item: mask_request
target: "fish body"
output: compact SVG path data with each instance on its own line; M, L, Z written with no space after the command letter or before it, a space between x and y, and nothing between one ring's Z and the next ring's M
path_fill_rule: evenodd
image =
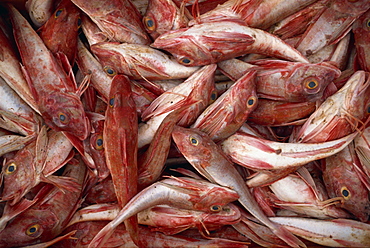
M28 83L30 87L41 114L48 126L58 131L65 131L70 133L83 141L88 136L90 125L79 96L77 93L77 87L70 77L66 73L52 53L50 52L41 39L26 20L20 14L15 8L9 5L10 13L13 24L14 33L24 66L24 71L28 76Z
M225 21L223 22L214 22L198 24L190 27L166 32L158 37L151 46L156 48L165 50L171 53L180 64L188 66L196 66L214 63L240 56L252 53L256 53L288 60L306 63L308 60L292 47L277 37L260 29L251 28L240 22Z

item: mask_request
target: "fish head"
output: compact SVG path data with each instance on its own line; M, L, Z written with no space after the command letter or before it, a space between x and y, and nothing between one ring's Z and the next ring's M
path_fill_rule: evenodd
M4 163L2 171L3 189L2 196L2 200L12 201L11 205L17 202L38 183L37 180L37 176L33 164L35 154L34 153L34 143L32 143L17 152L13 159L8 160L4 160Z
M129 71L129 69L128 68L124 70L118 68L123 67L127 67L123 57L117 52L113 48L120 44L121 43L113 42L100 42L90 46L90 48L94 55L98 57L99 61L102 65L104 71L108 76L113 77L118 73L122 72L123 71Z
M290 77L288 87L292 91L297 91L297 99L300 99L300 101L316 101L322 99L324 91L329 84L340 76L341 72L338 68L331 64L327 62L324 62L316 64L309 64L301 63L297 64ZM300 82L297 85L296 82Z
M340 207L348 211L352 214L358 219L363 222L365 222L369 219L370 213L370 207L369 194L367 190L364 190L363 185L358 182L353 182L352 184L350 179L348 182L339 181L334 190L336 195L344 198L344 200Z
M53 233L53 228L57 225L59 221L57 217L50 210L46 209L28 209L20 214L15 217L15 218L8 222L7 226L0 233L0 247L10 247L23 246L35 244L45 242L51 239L57 235L57 233Z
M238 207L237 207L231 203L224 206L223 206L221 211L208 214L204 214L202 218L202 222L206 225L218 225L231 225L236 223L240 221L241 217L241 213Z
M169 31L159 36L151 45L152 47L165 50L173 55L177 62L185 66L196 66L212 64L217 62L215 55L210 52L204 45L191 35L183 35L182 33L184 29L179 29L177 30Z
M55 92L50 94L42 107L44 111L42 111L44 119L47 125L51 127L54 131L64 131L69 133L82 140L86 139L90 132L90 122L87 117L80 99L75 95L70 94L61 92Z
M188 20L182 13L182 16L179 9L172 0L154 0L149 2L146 12L143 18L143 23L146 30L152 37L154 40L160 35L170 30L179 29L177 28L185 27Z

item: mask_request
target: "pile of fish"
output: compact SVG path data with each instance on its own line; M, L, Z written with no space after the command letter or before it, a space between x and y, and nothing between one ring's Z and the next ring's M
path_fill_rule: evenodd
M24 6L1 4L0 37L0 152L2 164L0 196L0 247L257 247L304 247L312 245L339 247L370 247L370 235L370 2L366 0L147 0L28 0Z

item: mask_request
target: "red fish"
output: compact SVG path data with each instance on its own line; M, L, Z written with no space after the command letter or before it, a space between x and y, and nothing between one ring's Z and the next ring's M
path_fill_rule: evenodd
M90 131L90 125L85 113L76 85L63 69L58 61L48 49L43 42L24 17L13 7L9 4L9 8L14 30L14 34L21 56L28 82L41 114L48 126L57 131L66 131L82 140L86 139Z

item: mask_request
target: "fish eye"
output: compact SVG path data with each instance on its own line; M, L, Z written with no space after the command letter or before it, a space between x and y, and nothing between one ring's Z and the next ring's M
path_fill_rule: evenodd
M6 167L5 172L5 174L9 175L13 174L16 170L17 169L17 165L13 162L12 162Z
M64 11L64 9L61 9L57 10L54 17L57 18L61 15L60 14Z
M367 108L367 114L370 114L370 104Z
M143 22L146 28L150 31L154 31L156 30L156 26L155 22L152 17L146 16L143 18Z
M58 115L59 121L63 124L67 124L69 122L69 118L68 117L65 113L61 112L59 112Z
M109 101L109 106L112 107L113 107L115 99L113 96Z
M340 191L345 200L349 200L351 198L351 194L347 187L343 186Z
M194 138L195 137L190 137L189 139L191 144L195 146L197 146L199 143L198 139Z
M219 205L212 205L210 208L211 211L214 212L220 212L222 209L223 208Z
M94 144L94 148L97 150L102 150L103 148L103 137L101 134L97 136Z
M249 107L249 108L254 106L257 102L257 98L255 96L251 96L247 101L247 107Z
M112 77L116 75L117 73L114 69L109 66L105 66L103 69L107 75Z
M193 62L194 61L186 57L182 57L184 58L179 59L179 62L184 65L191 65Z
M306 88L311 90L317 88L318 86L319 85L317 80L315 79L310 79L306 81L305 84Z
M366 27L370 28L370 20L369 18L366 22Z
M213 91L212 92L210 96L210 102L213 103L217 98L217 91L215 90Z
M39 234L40 225L38 224L34 224L30 226L26 229L26 233L28 236L35 237Z

